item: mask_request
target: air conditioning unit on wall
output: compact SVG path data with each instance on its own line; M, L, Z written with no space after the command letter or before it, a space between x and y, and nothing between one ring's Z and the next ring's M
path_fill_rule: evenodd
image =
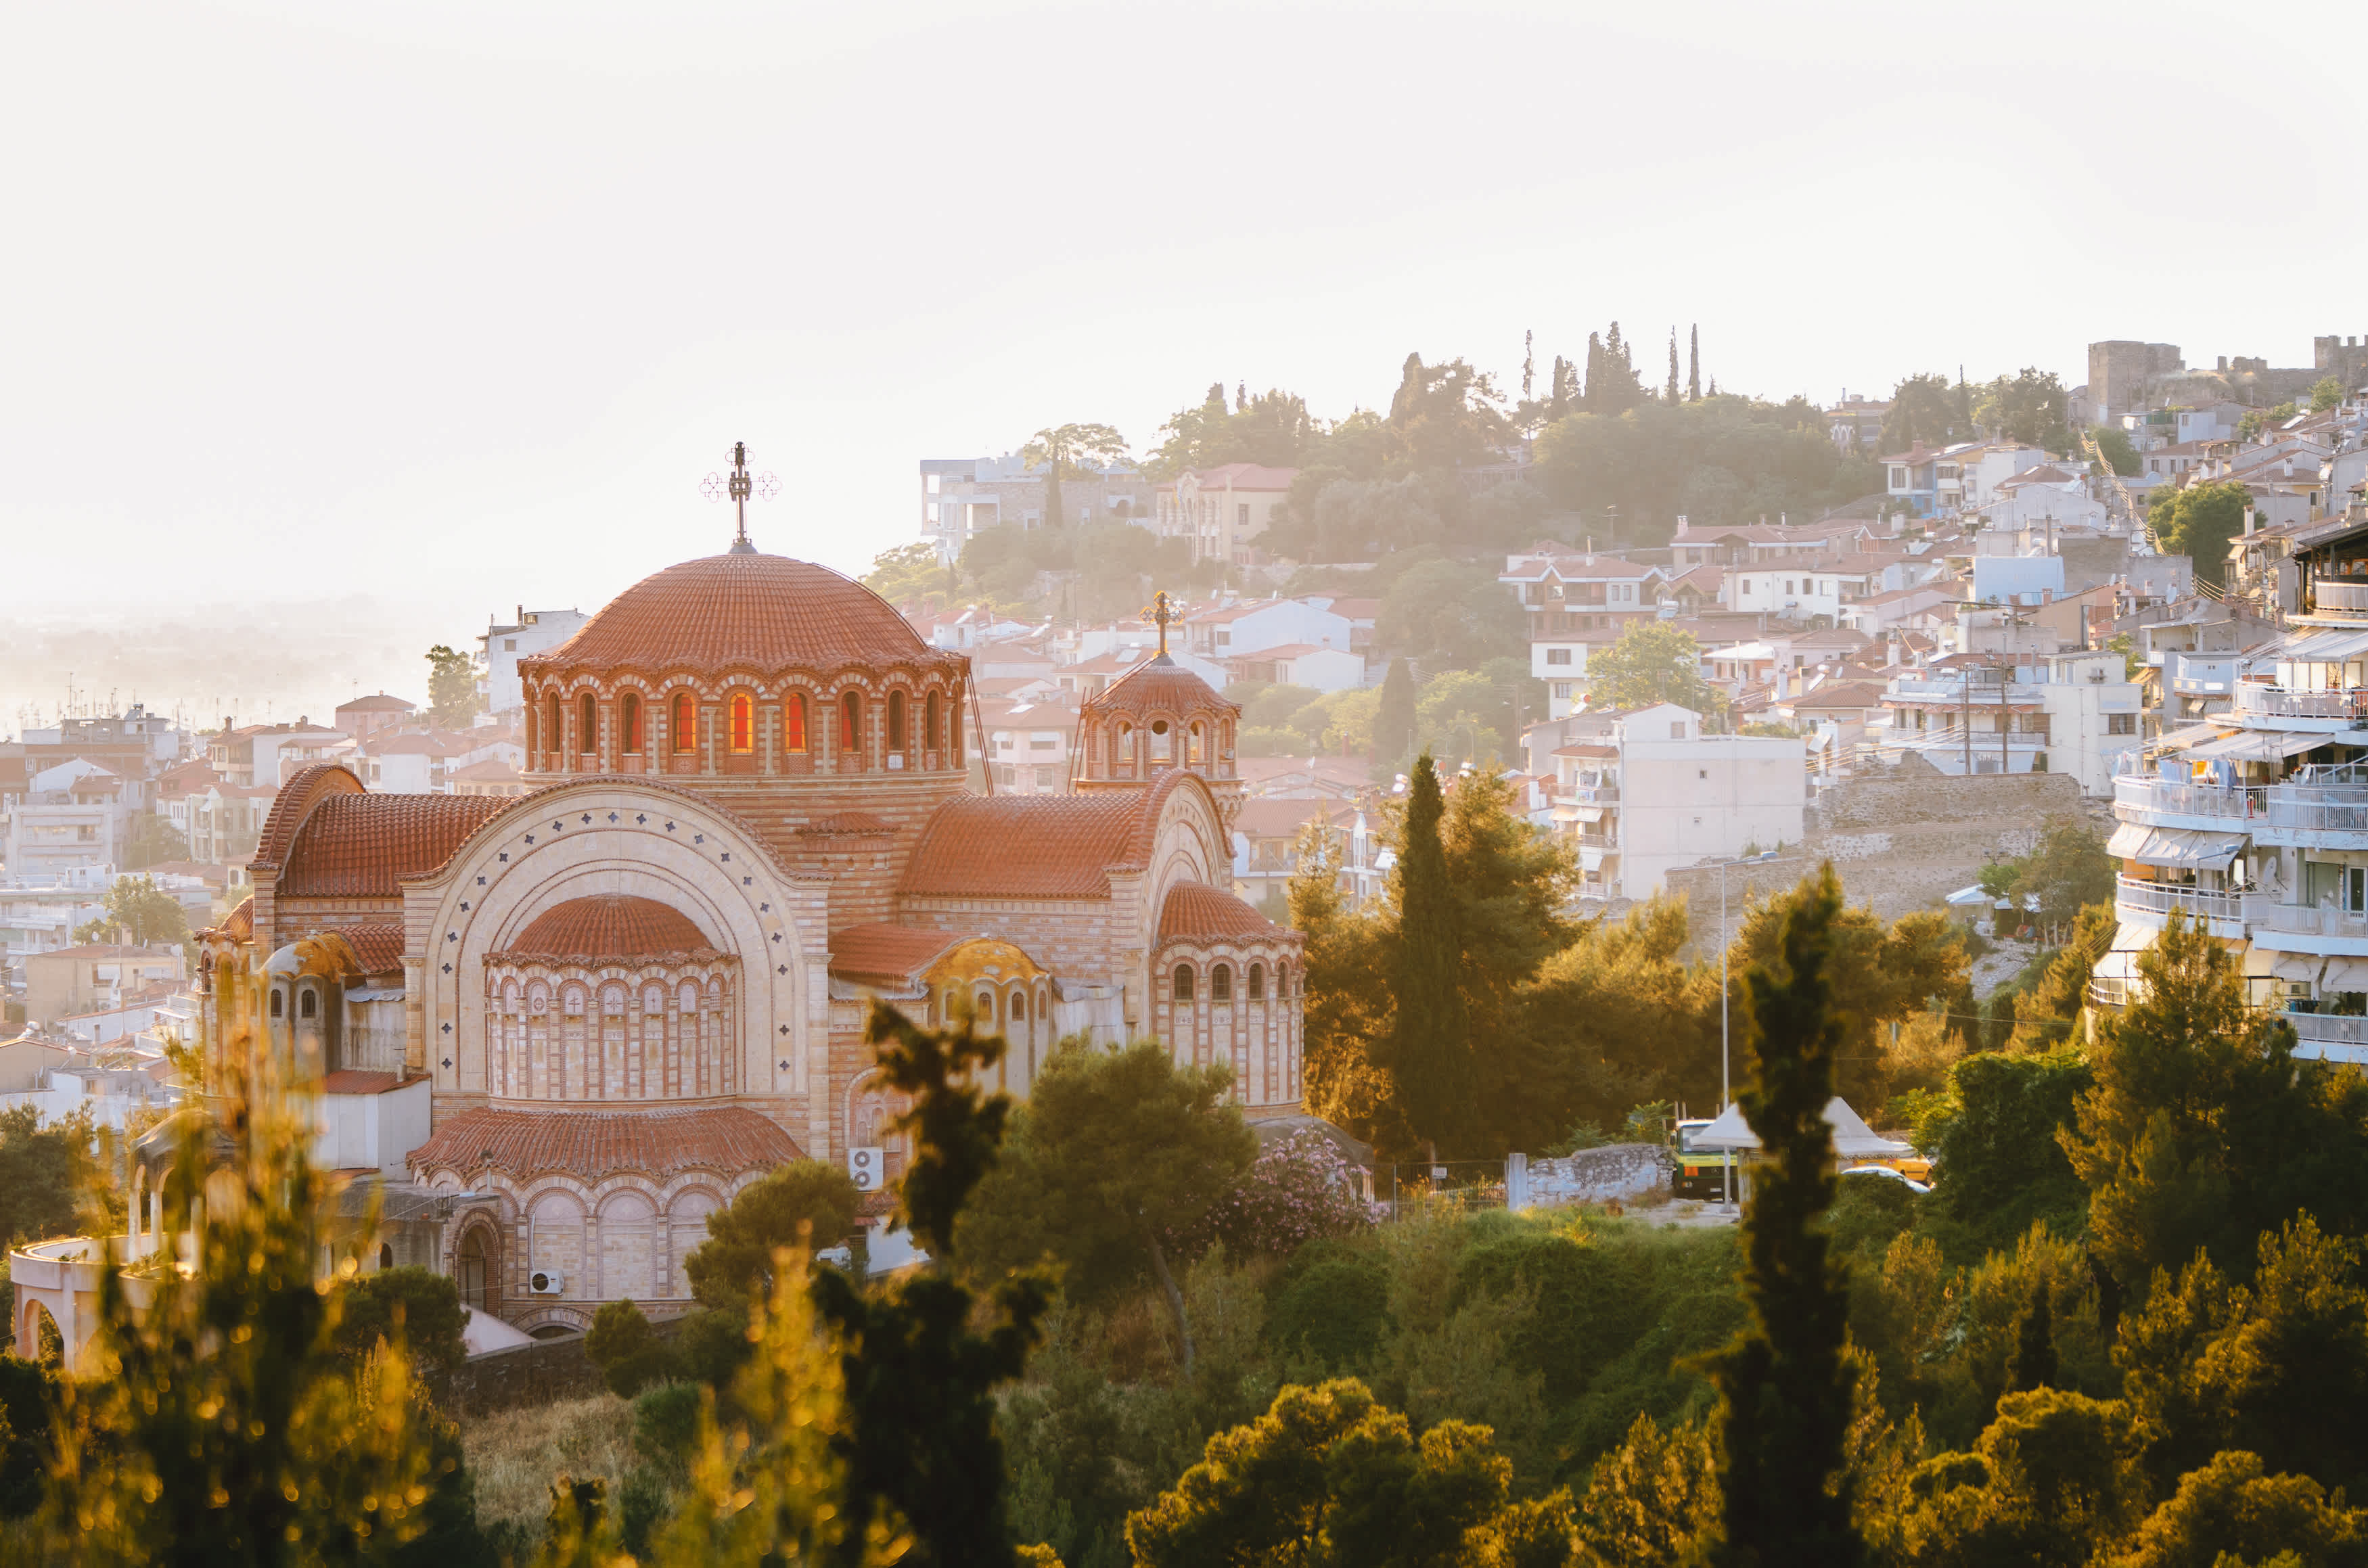
M565 1278L562 1271L539 1269L530 1273L528 1281L529 1293L540 1295L559 1295L564 1292Z

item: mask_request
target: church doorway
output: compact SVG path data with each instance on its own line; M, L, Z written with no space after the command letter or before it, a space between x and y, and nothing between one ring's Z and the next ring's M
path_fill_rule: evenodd
M498 1318L500 1304L494 1250L489 1244L487 1231L484 1226L472 1226L462 1238L456 1261L456 1282L462 1305Z

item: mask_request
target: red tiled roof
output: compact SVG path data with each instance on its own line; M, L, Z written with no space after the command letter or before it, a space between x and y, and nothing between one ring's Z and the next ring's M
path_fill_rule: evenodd
M514 1178L558 1171L589 1183L623 1171L664 1177L698 1169L731 1175L770 1168L803 1158L798 1144L780 1126L754 1110L733 1106L704 1108L632 1112L529 1111L476 1108L450 1116L409 1157L413 1169L473 1172L488 1163Z
M84 944L27 955L34 958L103 961L142 960L163 963L177 961L178 956L168 947L151 948L119 944Z
M960 668L966 663L960 655L928 646L887 602L870 589L825 567L780 556L747 552L700 558L666 569L626 589L559 647L518 661L529 675L630 667L658 671L685 668L712 673L739 666L768 674L787 669L835 670L852 665L897 664Z
M950 949L970 938L965 934L885 924L864 924L845 928L829 938L829 972L849 978L905 978L917 974Z
M712 949L701 931L682 913L655 900L637 896L597 895L568 900L534 918L507 947L508 955L585 960L595 962L657 957Z
M1188 881L1172 886L1162 903L1158 937L1160 941L1193 937L1248 939L1272 939L1285 932L1235 895L1202 883Z
M354 954L358 970L366 976L400 972L404 937L400 922L371 922L339 927L326 934L341 937Z
M1194 710L1220 710L1238 714L1239 706L1225 699L1196 674L1162 657L1156 656L1141 664L1082 705L1083 716L1121 713L1143 715L1159 711L1180 716Z
M376 712L393 712L408 713L414 711L416 706L407 700L381 692L370 696L358 698L338 705L335 710L337 714Z
M402 1073L347 1069L324 1074L321 1087L324 1094L370 1096L382 1094L403 1086L407 1083L425 1082L424 1074L406 1078Z
M1258 797L1243 801L1234 824L1236 830L1250 838L1272 838L1295 835L1309 819L1321 816L1328 821L1348 812L1338 801L1319 798Z
M254 897L250 892L223 920L217 929L224 937L240 941L252 939L254 933Z
M1134 790L1080 796L959 796L941 804L924 825L901 884L901 892L913 895L1080 899L1108 897L1107 868L1133 862L1135 828L1146 797Z
M433 871L484 824L514 803L510 799L436 794L332 794L315 803L295 834L279 870L274 892L280 897L400 897L399 878Z

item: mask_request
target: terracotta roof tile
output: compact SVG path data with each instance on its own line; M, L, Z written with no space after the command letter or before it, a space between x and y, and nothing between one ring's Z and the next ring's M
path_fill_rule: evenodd
M829 973L849 979L906 979L918 974L950 949L970 938L965 934L885 924L864 924L845 929L829 937Z
M599 895L569 900L535 917L508 946L507 956L579 960L591 962L625 960L712 950L705 937L684 914L658 901L636 896Z
M1156 711L1180 715L1195 710L1215 710L1238 714L1239 706L1224 699L1198 676L1161 656L1154 656L1112 682L1104 691L1083 704L1082 714L1087 717L1115 713L1145 714Z
M223 920L218 929L222 936L237 941L252 940L254 933L254 898L250 892Z
M887 601L859 583L820 565L775 555L750 553L705 557L669 567L626 589L558 648L518 661L528 675L629 667L655 671L688 668L712 674L740 666L767 674L790 669L828 671L860 665L963 667L962 656L928 646Z
M472 1174L487 1163L516 1179L556 1171L590 1184L615 1173L638 1173L663 1178L693 1170L730 1175L767 1169L804 1157L786 1131L756 1111L736 1106L691 1109L605 1112L468 1108L448 1118L409 1157L415 1171L445 1168Z
M1158 936L1161 943L1182 937L1270 939L1286 936L1285 932L1235 895L1203 883L1186 881L1172 886L1162 904Z
M1080 796L957 797L940 805L924 826L900 888L912 895L1079 899L1109 897L1107 867L1135 863L1135 830L1146 797L1137 791Z
M336 794L318 801L294 835L274 890L281 897L400 897L399 878L435 870L482 824L516 802L507 798L427 794Z
M400 972L404 938L404 929L400 922L370 922L341 927L331 933L343 938L355 954L359 970L366 976Z
M893 824L873 814L858 811L846 811L800 824L793 831L803 836L876 835L893 834Z

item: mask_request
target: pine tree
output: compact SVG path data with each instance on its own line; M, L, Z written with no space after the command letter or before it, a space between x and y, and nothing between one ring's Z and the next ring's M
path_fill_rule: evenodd
M1429 752L1417 757L1412 775L1397 864L1399 940L1393 977L1395 1019L1387 1054L1397 1109L1414 1136L1447 1150L1459 1150L1470 1137L1477 1087L1468 1016L1461 987L1462 949L1455 890L1451 886L1440 831L1444 798Z
M1664 396L1665 403L1674 405L1679 400L1679 358L1673 325L1669 335L1668 377Z
M2010 1378L2009 1392L2026 1392L2054 1385L2058 1376L2058 1362L2053 1336L2049 1283L2044 1276L2036 1281L2031 1297L2015 1324L2017 1345Z
M1417 720L1417 692L1408 662L1402 656L1393 660L1383 684L1373 728L1373 761L1394 768L1412 748Z
M875 1001L867 1031L887 1086L910 1096L912 1108L895 1125L913 1136L916 1152L899 1189L898 1221L939 1265L884 1291L863 1292L835 1270L815 1277L812 1294L820 1317L842 1340L848 1429L833 1447L846 1461L847 1506L852 1521L868 1522L887 1509L913 1528L913 1568L1014 1562L1005 1514L1002 1447L995 1430L996 1386L1019 1377L1036 1342L1050 1292L1034 1275L1008 1276L995 1290L997 1323L982 1333L973 1330L974 1293L951 1272L957 1217L971 1193L996 1162L1012 1101L977 1087L1006 1048L1001 1037L978 1037L969 1022L937 1031L918 1028L884 1002ZM863 1539L850 1535L841 1545L837 1561L851 1565L862 1556Z
M1825 966L1843 900L1828 863L1784 901L1776 961L1753 964L1743 979L1754 1075L1737 1099L1763 1150L1743 1220L1750 1326L1713 1364L1724 1532L1718 1561L1742 1568L1849 1568L1864 1555L1852 1521L1852 1488L1844 1465L1855 1381L1843 1357L1849 1324L1847 1275L1820 1223L1837 1191L1830 1131L1822 1113L1831 1096L1834 1060L1846 1023L1834 1008Z
M1690 328L1689 367L1687 397L1689 402L1700 402L1702 394L1699 356L1699 329L1697 324Z

